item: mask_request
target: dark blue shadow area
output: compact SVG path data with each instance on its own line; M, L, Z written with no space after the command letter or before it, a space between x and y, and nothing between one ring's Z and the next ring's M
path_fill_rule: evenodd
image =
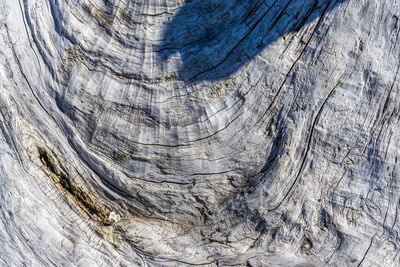
M346 0L223 0L219 1L213 0L187 0L167 26L163 34L163 40L158 49L158 59L164 63L173 55L179 53L181 60L178 67L177 79L188 81L201 80L218 80L232 73L238 69L250 59L280 37L290 32L297 31L314 20L319 19Z

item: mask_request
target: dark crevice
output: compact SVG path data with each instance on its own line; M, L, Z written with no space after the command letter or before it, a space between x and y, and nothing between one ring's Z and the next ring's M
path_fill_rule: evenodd
M86 214L93 218L93 216L97 217L103 225L111 225L112 221L108 217L104 209L101 209L92 199L89 195L80 188L75 185L69 176L64 173L57 167L52 158L44 148L38 147L39 158L44 165L50 173L51 176L54 181L59 184L62 189L67 192L71 200L84 210Z

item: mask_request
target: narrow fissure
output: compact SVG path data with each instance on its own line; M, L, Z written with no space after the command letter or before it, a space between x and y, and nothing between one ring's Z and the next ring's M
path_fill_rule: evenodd
M90 217L96 216L100 221L104 225L111 225L112 221L108 217L105 210L101 208L93 201L89 195L80 188L73 184L69 176L59 170L51 157L48 153L44 148L38 147L39 157L42 162L47 169L50 173L52 178L56 183L60 185L61 189L67 192L71 200L75 203Z

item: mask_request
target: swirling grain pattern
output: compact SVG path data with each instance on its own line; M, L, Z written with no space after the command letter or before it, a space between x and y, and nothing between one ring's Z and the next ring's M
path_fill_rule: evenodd
M187 266L399 266L400 144L400 101L399 64L400 0L251 0L247 1L217 0L4 0L0 5L0 265L59 266Z

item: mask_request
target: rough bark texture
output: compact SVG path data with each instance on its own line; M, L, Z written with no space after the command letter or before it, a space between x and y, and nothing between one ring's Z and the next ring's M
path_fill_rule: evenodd
M12 265L155 266L165 265L330 266L399 266L400 107L399 58L400 0L188 0L2 0L0 6L0 264Z

